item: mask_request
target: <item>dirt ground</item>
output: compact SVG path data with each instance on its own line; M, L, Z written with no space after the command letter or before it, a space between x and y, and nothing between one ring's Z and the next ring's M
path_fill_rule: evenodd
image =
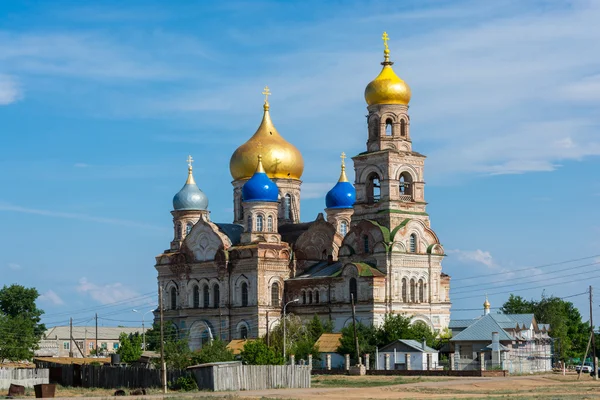
M472 398L480 399L493 398L540 399L600 399L600 382L583 375L578 382L576 374L564 376L556 374L486 378L438 378L416 377L372 376L357 377L353 376L313 376L313 389L281 389L220 393L203 392L185 393L168 393L167 398L171 400L202 399L223 399L232 400L255 399L336 399L341 400L364 399L449 399ZM56 397L65 397L92 398L96 400L100 397L106 398L112 395L113 391L97 389L91 392L84 392L80 389L76 390L65 388L56 392ZM147 398L161 399L165 397L153 390ZM133 397L122 397L122 399L130 399Z

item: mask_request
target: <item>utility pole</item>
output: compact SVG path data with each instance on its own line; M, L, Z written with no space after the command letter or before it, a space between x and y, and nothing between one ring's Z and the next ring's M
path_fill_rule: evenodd
M98 357L98 316L96 312L95 317L95 347L96 357Z
M598 380L598 367L596 361L596 347L594 330L593 319L593 309L592 305L593 297L593 290L591 284L589 287L590 313L590 327L592 343L592 356L594 376L594 380Z
M266 314L266 336L267 346L270 346L269 329L269 312L267 309Z
M69 353L69 357L73 358L73 350L72 352L73 344L73 327L72 316L70 319L70 336Z
M161 352L161 375L162 379L163 393L167 393L166 365L164 358L164 331L163 327L164 323L163 310L163 290L162 286L159 286L159 299L160 321L160 330Z
M359 344L357 334L356 326L355 307L354 296L351 292L352 317L353 321L353 326L355 345L356 357L357 357L356 361L358 365L359 356L360 352L359 351Z

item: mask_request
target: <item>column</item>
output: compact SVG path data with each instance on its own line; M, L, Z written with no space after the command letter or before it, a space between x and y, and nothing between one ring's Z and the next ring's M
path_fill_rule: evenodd
M350 368L350 356L349 354L345 354L345 369L347 372Z
M290 365L295 365L295 355L291 354L293 355L290 355Z
M369 370L370 359L370 355L369 354L365 354L364 357L366 370Z
M326 354L326 368L327 370L331 370L331 354Z
M480 370L483 371L485 370L485 361L484 356L485 358L485 354L484 352L480 352L479 354L480 364Z
M311 369L312 371L313 361L313 356L314 355L310 354L308 356L308 363L309 369Z
M411 370L410 353L405 353L405 360L406 370Z
M430 353L428 353L426 354L427 358L427 369L428 371L432 369L432 354Z
M389 353L385 353L384 356L384 369L386 370L390 370L390 357Z
M452 371L456 369L455 362L455 355L454 353L450 353L449 362L449 370Z

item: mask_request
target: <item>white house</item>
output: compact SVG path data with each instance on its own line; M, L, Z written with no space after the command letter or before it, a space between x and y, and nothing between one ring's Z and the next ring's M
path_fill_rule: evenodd
M438 351L426 345L425 342L420 343L415 340L399 339L379 349L378 354L378 358L377 369L383 370L386 369L386 359L389 358L389 369L401 369L420 370L437 369L438 365ZM409 358L409 365L407 369L406 360L407 355Z

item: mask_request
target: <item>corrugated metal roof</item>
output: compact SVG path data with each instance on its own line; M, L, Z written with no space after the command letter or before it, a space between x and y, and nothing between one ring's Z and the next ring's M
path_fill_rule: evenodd
M134 327L98 327L98 340L113 340L118 341L119 337L121 333L131 334L136 332L142 334L142 329ZM96 336L96 330L95 326L73 326L73 338L76 340L83 340L87 338L89 340L95 340ZM69 340L70 336L69 332L71 328L68 326L57 326L47 330L45 334L46 339L51 340L56 339Z
M449 325L449 329L456 328L465 328L469 326L474 323L478 319L459 319L457 320L450 320Z
M481 318L451 339L451 341L484 341L491 340L493 332L498 332L499 336L499 340L508 340L512 341L513 337L508 334L498 323L494 318L492 314L487 314Z
M336 277L341 275L344 264L337 262L330 264L326 261L322 261L313 266L302 274L297 277L291 279L305 279L329 277ZM385 274L368 264L359 262L352 263L357 269L359 276L364 277L384 277Z
M231 241L232 245L236 245L240 243L241 239L241 235L244 231L244 227L238 224L220 223L215 223L219 228Z
M319 338L315 344L318 348L320 353L333 353L337 352L337 350L341 343L340 342L342 335L341 333L323 333Z
M506 314L506 316L510 318L516 322L522 327L524 325L525 329L529 329L534 322L535 320L534 314Z
M396 343L401 343L419 352L437 353L439 351L426 345L423 349L423 343L416 340L408 339L399 339L386 345L379 349L379 351L384 352L389 348L393 348Z

